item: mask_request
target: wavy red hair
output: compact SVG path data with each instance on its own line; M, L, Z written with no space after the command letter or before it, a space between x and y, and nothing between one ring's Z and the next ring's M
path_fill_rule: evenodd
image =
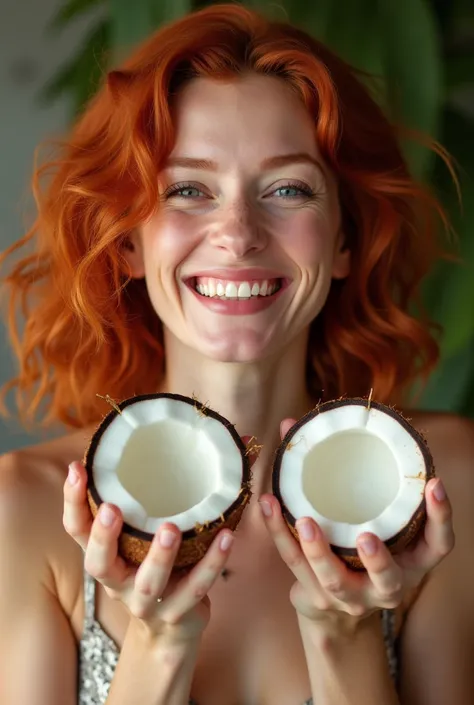
M118 70L111 71L66 140L58 145L57 156L34 169L33 185L38 214L30 232L4 252L0 261L31 242L35 251L16 262L3 281L9 292L8 324L11 342L19 362L19 374L4 387L3 394L16 387L16 401L22 421L29 424L41 410L43 426L55 421L78 428L101 419L105 408L97 393L118 399L158 389L162 375L163 348L161 325L151 305L144 281L130 279L123 253L127 235L153 213L159 200L157 174L172 149L175 137L172 110L173 95L196 75L227 80L250 71L278 76L294 89L314 118L315 138L324 159L337 178L348 243L352 251L352 272L346 280L333 282L327 303L312 325L308 355L308 382L317 396L366 395L371 387L375 398L400 404L410 384L434 368L439 349L427 322L416 309L420 283L439 254L437 231L444 212L427 190L411 178L397 142L397 130L390 124L356 72L315 39L288 24L274 22L238 5L211 6L160 29ZM18 310L24 315L25 325L21 335L17 325Z

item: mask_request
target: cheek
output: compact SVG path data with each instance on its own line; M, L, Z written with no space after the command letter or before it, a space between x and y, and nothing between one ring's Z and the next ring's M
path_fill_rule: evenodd
M331 256L334 236L329 221L321 214L309 211L298 213L292 218L290 227L280 234L279 239L280 243L287 255L303 268L320 263Z
M192 219L181 213L171 213L155 218L149 225L144 234L144 243L145 265L150 268L166 271L172 271L174 277L174 272L181 262L188 257L198 243L198 239L195 226L192 225Z

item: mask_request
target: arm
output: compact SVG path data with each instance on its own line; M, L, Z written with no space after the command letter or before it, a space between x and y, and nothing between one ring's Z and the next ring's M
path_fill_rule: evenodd
M176 526L165 523L159 528L142 563L137 569L125 562L118 552L118 541L124 519L118 509L112 505L102 504L97 516L93 519L86 497L86 473L83 464L71 463L68 479L64 484L64 507L63 522L67 531L85 551L84 564L89 573L100 581L111 598L119 600L126 606L130 615L130 622L106 705L127 705L138 702L142 705L187 705L201 636L210 618L210 602L207 594L226 564L232 542L232 534L226 529L219 532L203 558L183 576L172 574L181 536Z
M146 632L136 621L132 620L125 639L106 705L128 705L134 701L143 705L188 705L193 676L196 663L200 639L196 638L191 641L184 642L162 636L156 638Z
M417 600L409 613L402 633L401 648L402 665L401 678L401 700L404 705L469 705L474 702L474 462L474 423L464 419L444 417L440 431L443 438L443 447L435 458L437 465L437 472L442 478L452 502L456 543L452 552L431 574Z
M379 615L377 613L357 624L345 634L340 631L334 632L306 621L304 617L299 617L301 634L307 662L313 700L321 705L400 705L389 671Z
M422 533L414 545L396 556L392 556L384 543L373 534L363 533L357 539L358 555L366 571L352 571L332 552L323 531L309 516L301 518L295 523L299 536L298 543L290 533L283 518L280 505L272 495L261 495L260 502L267 527L282 558L297 579L290 592L290 599L297 612L311 680L314 699L324 705L358 705L381 702L385 705L394 705L398 702L396 693L388 678L388 668L378 614L380 610L398 607L411 592L422 584L426 576L434 572L453 550L454 535L451 504L444 490L442 478L429 479L424 491L427 513L427 520ZM426 699L426 691L418 685L419 700L407 701L412 705L432 705ZM456 687L466 697L471 689L465 680L463 686L451 685L451 696ZM418 676L419 654L412 664L413 680ZM473 448L464 444L465 460L473 458ZM444 455L451 470L453 463L453 449ZM437 614L432 605L427 614L427 620L435 620ZM425 656L423 665L426 673L430 673L432 664ZM470 560L469 541L466 541L464 560ZM445 581L445 589L454 582L449 575ZM457 448L462 439L455 438L453 445ZM463 495L470 492L464 483L462 487ZM461 605L470 612L465 599ZM459 636L455 636L456 641L459 655ZM434 699L433 705L446 701ZM442 649L440 637L436 648ZM465 586L461 587L457 584L465 596ZM418 642L424 638L417 632ZM472 582L469 586L472 595Z
M77 644L69 620L56 592L58 566L67 572L71 565L64 566L64 557L76 550L82 566L82 556L61 526L62 484L57 482L58 473L39 460L19 453L0 457L0 705L77 705ZM199 641L197 637L183 639L181 633L172 639L166 634L152 636L141 621L131 619L106 705L129 705L135 701L143 705L187 705Z
M76 645L68 621L55 595L50 572L46 561L44 548L51 540L49 528L38 508L42 501L41 490L29 476L23 472L14 456L5 456L0 459L0 700L3 705L72 705L76 702Z

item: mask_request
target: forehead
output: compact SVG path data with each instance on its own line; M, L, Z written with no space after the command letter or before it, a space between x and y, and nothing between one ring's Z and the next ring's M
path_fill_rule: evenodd
M244 159L257 160L285 152L306 152L315 157L319 156L315 138L315 126L304 105L295 92L280 78L255 75L250 75L226 82L203 78L198 78L189 83L177 97L174 106L174 115L176 127L176 140L172 154L206 157L222 162Z

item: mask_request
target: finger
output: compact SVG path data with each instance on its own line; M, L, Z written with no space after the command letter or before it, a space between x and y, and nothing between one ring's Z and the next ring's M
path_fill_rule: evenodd
M93 523L85 554L84 563L85 570L93 577L111 590L116 591L122 590L126 579L131 573L131 568L118 554L118 538L120 534L123 521L120 511L113 504L102 503Z
M357 544L361 561L366 569L370 584L367 596L367 607L379 607L390 609L397 607L401 602L403 594L403 572L383 542L374 535L369 533L364 533L358 537Z
M187 613L196 607L207 595L209 591L221 574L226 563L234 540L232 533L227 529L218 534L216 538L205 555L180 582L161 606L161 618L171 624L176 624Z
M423 536L414 547L412 551L408 551L400 557L401 565L417 572L421 575L430 571L454 548L455 538L452 517L452 507L442 482L439 478L434 478L427 483L425 494L427 518Z
M280 427L280 431L281 439L283 439L288 432L294 425L296 423L296 419L290 418L286 418L281 422Z
M352 603L359 604L362 598L363 585L361 575L350 571L347 567L333 552L320 527L310 518L303 518L298 520L296 524L303 552L322 589L328 597L347 604Z
M273 495L262 495L259 500L264 520L268 531L272 538L281 557L299 582L309 591L313 591L318 588L318 582L298 542L291 534L282 515L279 503Z
M88 542L93 520L86 494L87 480L85 468L80 462L76 461L70 464L67 478L64 484L63 494L64 498L63 515L63 525L66 531L81 547L85 551Z
M134 588L130 601L130 610L133 615L142 619L149 617L156 609L157 600L163 596L169 580L180 544L181 534L174 524L164 523L154 537L147 555L136 573Z

